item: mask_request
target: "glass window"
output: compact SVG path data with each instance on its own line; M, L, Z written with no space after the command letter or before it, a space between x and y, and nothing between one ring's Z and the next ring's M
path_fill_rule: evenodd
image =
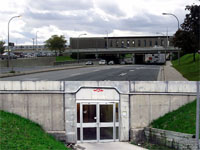
M83 140L96 140L97 139L97 135L96 128L83 128Z
M119 122L119 115L118 111L119 107L118 109L118 103L116 103L115 108L116 106L115 110L116 108L116 122Z
M86 123L92 122L96 122L96 105L83 105L83 122Z
M150 48L152 45L152 41L149 41Z
M130 45L130 41L128 39L127 41L127 47L131 46Z
M155 41L155 45L157 46L158 45L158 41Z
M80 140L80 128L77 128L77 140Z
M132 44L134 48L135 46L135 41L133 39Z
M113 122L113 105L100 105L100 122Z
M124 46L124 41L122 39L121 44L122 49Z
M77 123L80 123L80 103L77 103Z
M116 47L120 46L119 45L118 41L116 39Z
M113 47L113 44L111 39L110 43L110 47Z
M144 40L144 47L146 47L146 40Z
M141 45L141 41L139 39L138 41L138 47L142 46Z
M113 127L101 127L100 130L100 138L101 140L106 139L113 139Z

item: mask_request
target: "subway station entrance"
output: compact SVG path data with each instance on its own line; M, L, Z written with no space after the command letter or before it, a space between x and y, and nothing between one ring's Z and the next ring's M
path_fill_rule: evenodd
M117 102L77 102L77 141L80 142L104 142L109 141L107 142L114 141L119 141L119 103Z

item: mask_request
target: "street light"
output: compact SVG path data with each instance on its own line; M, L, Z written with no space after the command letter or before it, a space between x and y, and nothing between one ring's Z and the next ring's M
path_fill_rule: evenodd
M85 32L84 34L80 34L78 37L77 42L77 47L78 51L77 58L79 64L79 40L80 36L87 35Z
M10 19L8 23L8 56L7 67L9 67L10 54L9 47L9 26L12 19L21 17L20 14L19 16L15 16L11 18Z
M178 31L179 29L179 20L177 16L171 13L162 13L162 15L170 15L175 17L178 23ZM180 66L180 51L178 51L178 62Z
M169 15L173 16L177 19L178 25L178 31L179 29L179 20L177 16L171 13L162 13L162 15Z
M36 31L36 52L38 50L37 41L37 33L40 31Z

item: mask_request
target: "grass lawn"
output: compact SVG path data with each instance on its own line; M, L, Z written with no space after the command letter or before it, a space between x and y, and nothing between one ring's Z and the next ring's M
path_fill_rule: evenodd
M69 56L56 56L56 62L61 62L68 61L72 61L76 59L74 59Z
M5 150L68 150L62 142L57 141L51 136L46 133L45 132L39 125L27 119L21 117L17 115L5 112L0 110L0 149Z
M172 61L173 67L177 69L184 77L191 81L199 81L200 79L200 54L196 54L195 56L196 58L196 62L193 62L193 54L187 54L183 56L182 56L180 60L181 64L181 65L178 64L178 60L176 60Z
M151 127L161 129L168 130L185 133L194 134L195 134L195 130L196 116L196 101L194 101L192 102L187 104L174 111L167 114L154 121L151 123Z

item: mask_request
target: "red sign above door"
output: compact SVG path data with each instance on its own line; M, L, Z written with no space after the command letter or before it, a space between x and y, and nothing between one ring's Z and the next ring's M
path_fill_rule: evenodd
M95 89L92 91L97 92L103 92L103 90L98 88L99 89Z

